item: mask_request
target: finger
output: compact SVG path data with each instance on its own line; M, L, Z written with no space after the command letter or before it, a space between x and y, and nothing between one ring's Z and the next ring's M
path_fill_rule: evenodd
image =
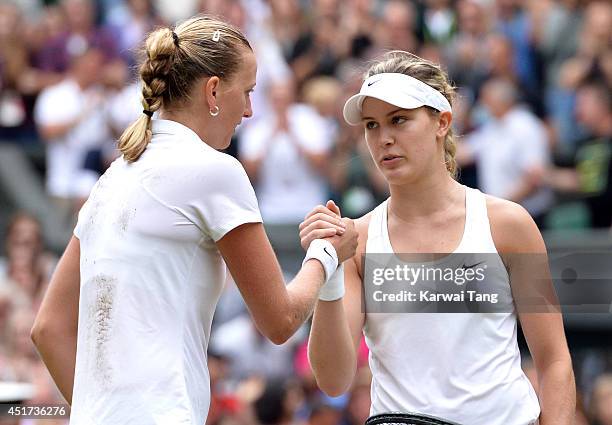
M326 205L326 206L329 210L333 212L339 217L341 217L341 213L339 208L335 203L333 200L329 200Z
M301 239L303 246L308 247L313 240L317 239L321 239L331 237L335 235L335 229L320 229L310 232L307 237Z
M323 213L327 214L331 216L335 216L335 213L329 210L329 209L322 205L317 205L313 210L306 215L305 220L314 215L318 213Z
M336 233L343 234L345 231L345 229L334 225L330 225L330 223L322 221L317 221L303 228L299 234L301 238L305 237L311 232L315 230L324 229L330 229L334 230L334 234Z
M346 227L346 223L344 223L341 219L334 215L333 216L328 214L322 213L317 213L307 219L299 225L299 229L301 230L313 223L317 221L325 221L329 223L343 228Z

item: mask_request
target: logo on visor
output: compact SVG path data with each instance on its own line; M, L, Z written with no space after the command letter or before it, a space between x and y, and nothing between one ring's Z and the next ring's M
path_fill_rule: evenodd
M369 87L376 83L380 81L380 78L379 80L373 81L368 83L367 86Z

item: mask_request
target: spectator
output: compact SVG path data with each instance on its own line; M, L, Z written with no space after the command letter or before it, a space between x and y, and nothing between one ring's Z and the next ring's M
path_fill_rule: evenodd
M30 63L31 47L29 43L29 25L23 18L17 6L10 3L1 3L0 8L0 140L19 142L36 142L37 136L33 118L33 109L36 96L41 89L58 81L58 76L53 74L41 72L33 68Z
M95 26L95 14L94 5L91 0L62 0L61 5L66 17L67 29L58 36L49 40L38 52L37 65L41 70L64 73L69 69L72 58L91 48L95 48L103 54L105 62L117 58L118 52L116 38L108 29Z
M230 376L235 382L252 376L262 376L268 379L290 377L293 373L293 356L298 344L306 337L305 332L300 331L286 343L280 346L275 345L261 334L249 316L243 314L217 327L211 339L211 350L229 360L231 369Z
M377 26L377 30L374 35L375 39L375 44L367 56L372 57L379 55L383 50L394 49L403 50L409 52L415 52L417 48L418 44L415 27L416 23L416 12L412 3L400 0L389 0L384 5L381 18Z
M612 70L608 64L612 55L612 7L609 2L593 1L586 6L579 36L577 50L574 56L562 63L559 67L557 79L557 87L549 101L550 109L557 131L560 145L559 150L566 154L575 151L574 142L586 136L577 126L573 116L575 97L575 90L588 79L598 78L606 80L608 85L612 85Z
M510 41L512 48L512 61L516 78L525 91L537 93L537 89L540 79L538 75L538 71L536 58L531 36L532 32L532 23L529 16L522 7L522 0L495 0L496 10L496 22L495 27L498 32ZM539 105L536 110L540 110Z
M301 390L295 381L275 379L267 382L263 392L254 404L254 408L257 420L263 425L299 425L295 416L303 397Z
M584 197L590 214L591 226L597 228L608 228L612 226L612 97L609 86L602 82L585 83L578 91L576 105L576 119L585 126L589 133L588 137L576 143L577 148L572 158L568 162L560 160L560 164L567 167L551 168L547 174L547 180L553 187L562 192L578 194Z
M100 85L100 73L104 55L98 49L90 48L74 54L67 77L61 82L44 90L37 101L35 112L35 118L41 135L47 145L47 192L53 199L66 221L71 221L75 212L97 178L97 175L90 176L83 168L88 151L98 148L110 139L104 113L104 98Z
M455 12L451 5L451 0L426 0L426 8L423 21L425 40L437 44L447 43L451 38L456 30L457 24L457 20Z
M56 263L56 258L44 249L40 224L34 217L25 213L19 213L12 218L7 228L5 247L7 258L6 265L0 268L0 290L3 286L12 293L12 303L18 307L29 306L36 306L46 287Z
M542 226L544 217L552 202L552 192L543 186L541 179L545 168L549 162L549 155L547 137L543 124L530 112L517 104L517 90L510 81L495 79L486 83L483 89L481 101L487 110L490 118L482 127L467 136L465 142L461 145L457 159L460 165L475 161L478 172L479 187L483 192L522 204L532 216L538 225Z
M239 149L240 158L249 176L254 183L264 221L268 223L298 223L314 205L325 203L328 193L326 178L327 155L332 146L332 141L327 138L325 123L315 110L307 105L295 103L295 87L291 81L275 83L269 92L273 111L246 129L241 138Z
M157 13L152 0L127 0L120 8L116 8L112 14L108 18L109 30L116 34L118 49L121 56L131 68L137 64L136 49L143 41L146 35L156 27L163 24Z

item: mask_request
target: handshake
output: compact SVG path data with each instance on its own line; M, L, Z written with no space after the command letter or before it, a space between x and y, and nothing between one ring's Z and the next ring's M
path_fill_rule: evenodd
M358 243L358 233L352 220L347 218L342 218L338 206L332 201L328 201L326 206L319 205L310 212L299 226L301 245L307 252L304 263L312 258L320 261L325 270L326 280L319 294L319 299L325 301L333 301L343 297L344 293L344 280L342 263L355 255Z

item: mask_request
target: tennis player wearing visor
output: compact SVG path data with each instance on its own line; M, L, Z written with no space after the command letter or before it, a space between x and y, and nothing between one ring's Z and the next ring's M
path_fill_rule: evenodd
M404 423L458 423L466 425L555 425L574 423L575 387L570 357L550 278L540 282L537 293L542 299L537 309L520 308L518 300L531 295L529 267L520 266L511 254L526 253L535 258L546 258L546 249L539 230L527 212L518 204L489 196L456 182L455 142L451 126L453 89L446 75L437 65L405 52L398 51L387 54L370 68L359 93L345 103L344 118L350 125L363 125L367 145L374 161L388 183L391 197L354 223L359 234L357 254L332 276L336 290L317 302L309 342L309 358L320 389L331 395L343 394L349 388L355 375L357 346L363 332L370 351L372 415L395 412L423 415L423 422L409 421ZM407 253L481 253L502 272L488 276L487 284L498 288L502 302L509 306L506 311L491 313L370 313L362 307L369 282L364 278L363 255ZM534 388L523 372L517 340L517 316L520 321L537 371L537 384ZM317 207L300 226L302 245L307 248L312 238L311 228L321 214L340 216L337 206Z

